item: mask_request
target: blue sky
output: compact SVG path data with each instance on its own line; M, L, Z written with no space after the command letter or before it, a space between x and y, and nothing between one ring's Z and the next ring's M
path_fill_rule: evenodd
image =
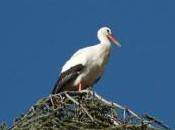
M96 31L102 26L109 26L120 41L123 46L119 49L113 45L112 53L104 75L102 79L95 87L96 91L108 99L129 107L137 113L149 113L159 118L172 127L175 127L175 104L173 100L175 97L175 50L174 52L175 44L175 7L174 9L175 2L172 0L167 1L163 0L102 0L92 0L86 1L78 0L74 1L62 0L29 0L5 1L0 1L0 100L1 104L0 109L0 122L4 121L11 125L14 118L21 113L25 112L39 99L48 95L53 87L61 67L68 58L79 48L92 45L98 42L96 35Z

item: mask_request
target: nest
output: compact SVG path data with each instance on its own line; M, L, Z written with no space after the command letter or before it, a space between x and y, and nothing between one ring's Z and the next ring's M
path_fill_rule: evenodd
M157 129L152 127L148 121L140 117L129 109L121 106L121 105L107 101L94 92L89 90L79 92L64 92L47 97L40 100L34 105L30 109L27 113L22 115L16 119L13 126L8 130L70 130L68 129L75 130L96 130L100 129L111 130L126 130L124 129L131 130L150 130ZM5 130L6 127L2 125L0 129Z

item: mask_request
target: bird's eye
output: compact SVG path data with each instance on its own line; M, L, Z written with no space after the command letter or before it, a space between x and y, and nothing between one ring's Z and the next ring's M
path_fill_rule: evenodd
M107 32L110 33L110 30L107 29Z

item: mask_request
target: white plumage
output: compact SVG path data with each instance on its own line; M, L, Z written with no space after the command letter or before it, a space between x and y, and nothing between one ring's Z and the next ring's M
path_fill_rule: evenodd
M72 57L68 60L62 68L60 77L56 84L52 93L57 93L63 91L69 91L80 90L85 89L92 86L101 76L104 70L104 68L108 60L110 54L111 48L111 43L114 43L120 47L121 46L113 36L111 30L107 27L103 27L97 31L97 36L100 42L99 44L81 49L74 53Z

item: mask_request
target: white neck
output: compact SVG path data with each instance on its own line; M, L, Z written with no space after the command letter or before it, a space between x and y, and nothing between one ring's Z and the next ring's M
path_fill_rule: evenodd
M110 41L106 36L100 35L99 34L98 38L101 44L105 44L109 46L111 46L111 42Z
M110 53L111 47L111 43L107 38L102 40L101 40L99 44L98 44L100 51L101 52L107 54L105 53Z
M107 36L106 32L105 34L101 29L97 32L97 38L98 38L100 42L100 47L101 45L104 49L105 46L106 49L110 49L111 47L111 43Z
M103 38L100 43L102 47L103 46L104 46L109 49L111 48L111 43L109 39L107 38Z

